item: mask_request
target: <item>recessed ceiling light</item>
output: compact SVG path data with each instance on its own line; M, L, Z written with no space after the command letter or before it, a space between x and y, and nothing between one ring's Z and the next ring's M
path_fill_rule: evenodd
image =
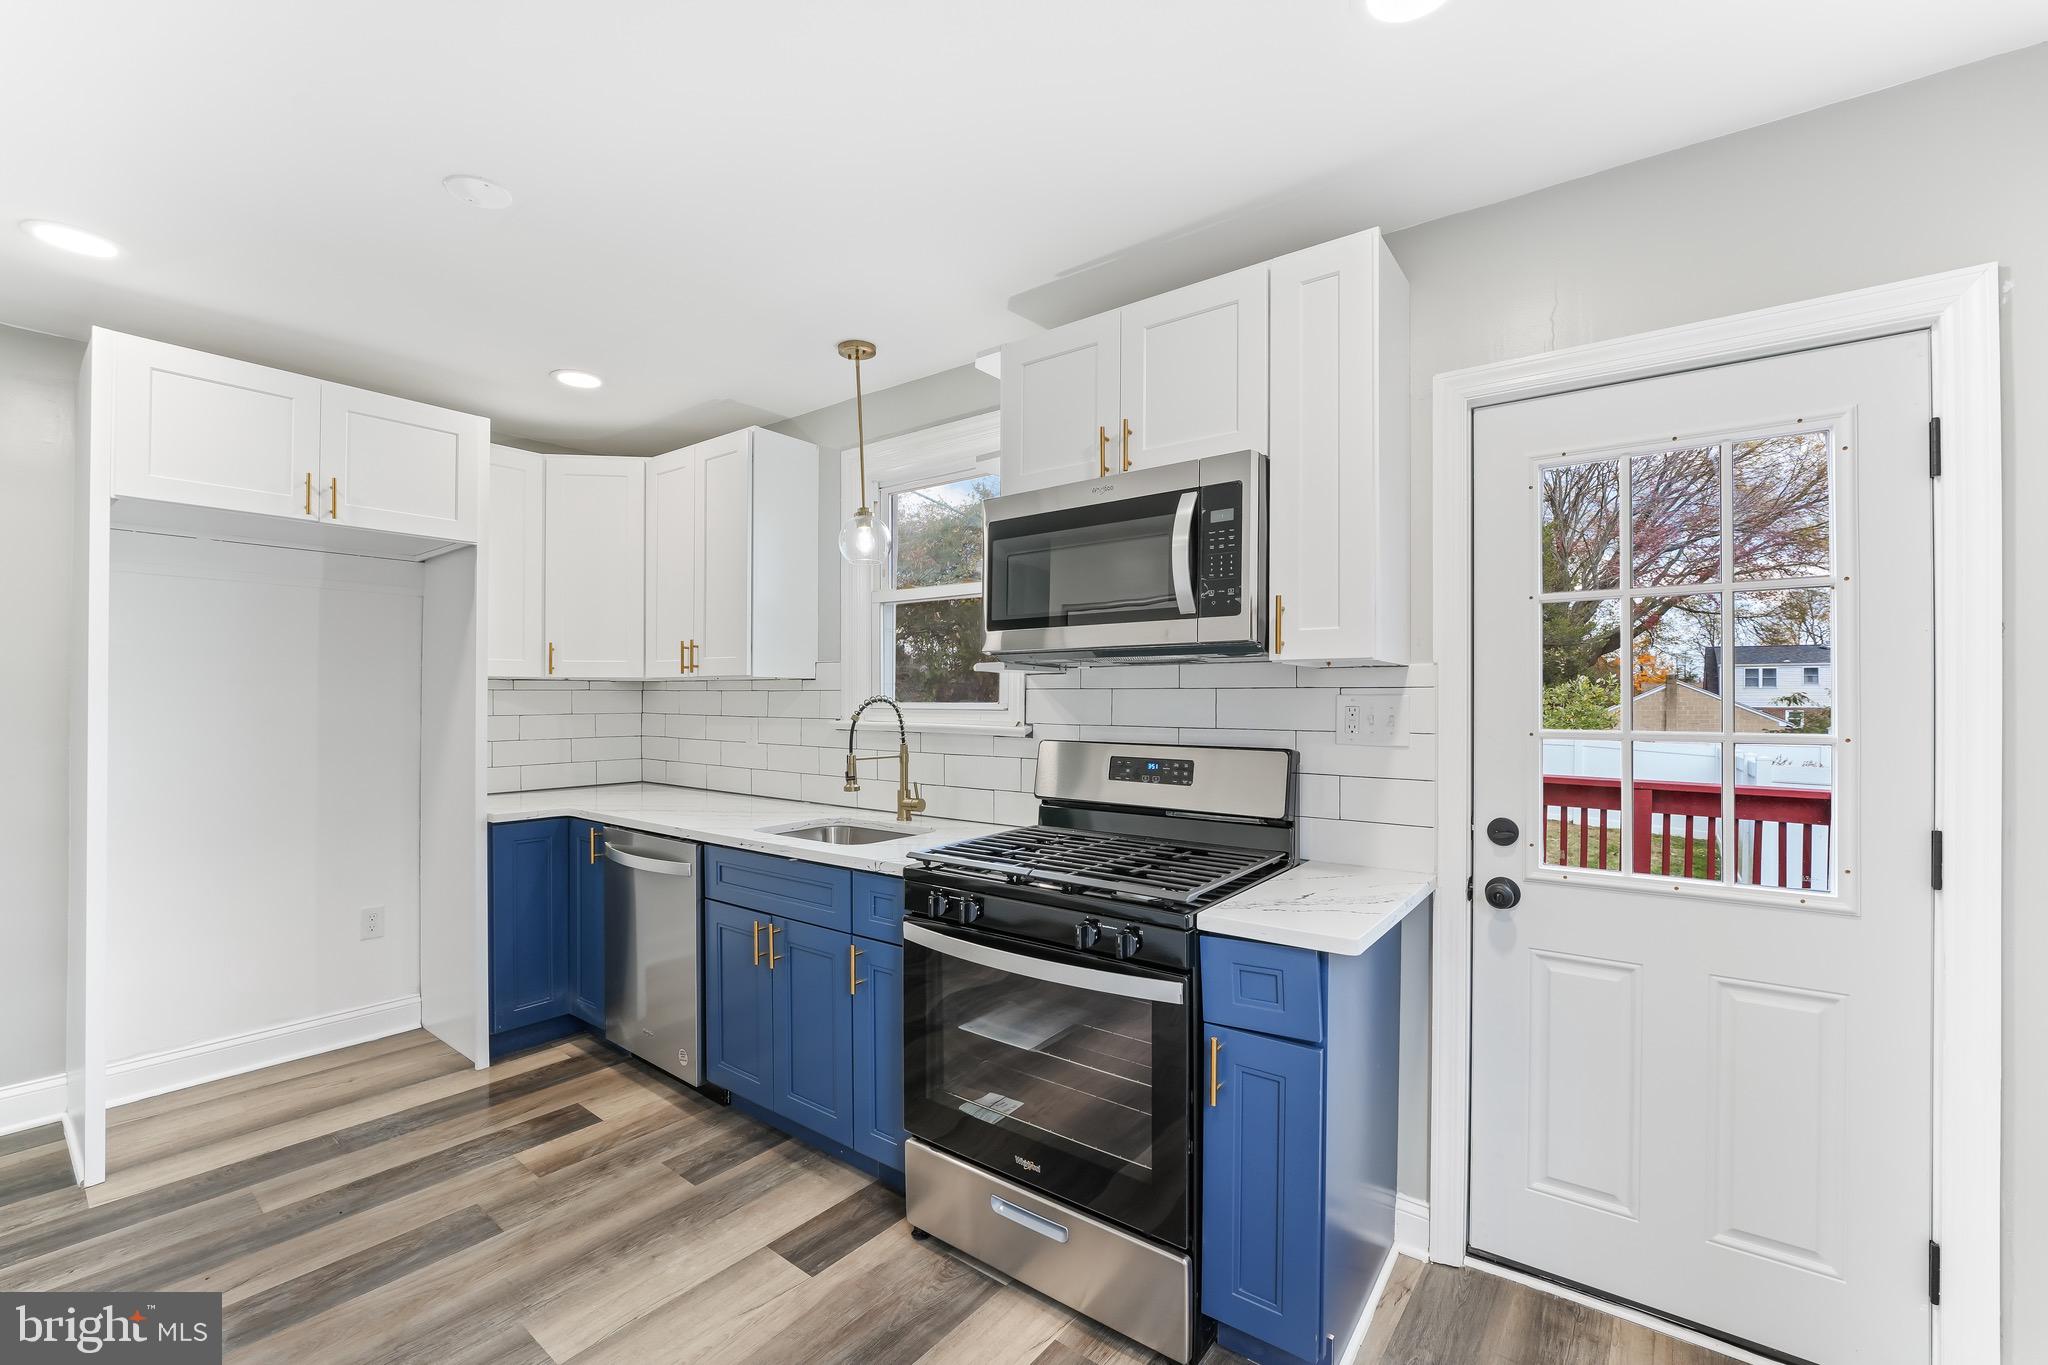
M1442 7L1446 0L1365 0L1365 8L1370 17L1385 23L1403 23L1422 18Z
M119 255L119 247L108 239L86 231L60 223L43 220L24 220L21 224L22 229L35 239L47 245L76 254L99 259L109 259Z
M558 382L569 387L581 389L595 389L601 387L603 382L601 378L588 372L572 369L559 369L552 372L552 377Z
M501 210L512 205L513 195L505 187L482 177L459 174L446 177L441 183L452 196L472 207L485 210Z

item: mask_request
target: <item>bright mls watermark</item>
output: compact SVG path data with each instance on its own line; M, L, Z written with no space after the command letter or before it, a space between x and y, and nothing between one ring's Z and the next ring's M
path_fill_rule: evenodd
M158 1365L218 1365L222 1360L222 1296L217 1293L0 1293L0 1361L29 1365L89 1358L97 1362L154 1362Z

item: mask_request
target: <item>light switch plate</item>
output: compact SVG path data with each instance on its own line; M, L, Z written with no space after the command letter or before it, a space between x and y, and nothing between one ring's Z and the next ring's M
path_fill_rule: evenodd
M1403 693L1391 690L1340 692L1337 709L1337 743L1343 745L1379 747L1408 747L1410 736Z

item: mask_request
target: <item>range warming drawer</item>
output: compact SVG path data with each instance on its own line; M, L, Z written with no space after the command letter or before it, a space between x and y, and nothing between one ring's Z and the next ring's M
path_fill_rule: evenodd
M911 1225L1178 1362L1190 1361L1194 1339L1192 1260L935 1150L913 1139L906 1143L906 1206Z

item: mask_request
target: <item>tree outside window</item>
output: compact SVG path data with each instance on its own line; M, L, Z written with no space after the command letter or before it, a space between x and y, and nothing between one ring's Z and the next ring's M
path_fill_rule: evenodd
M1000 482L996 474L977 474L887 490L884 496L894 532L892 557L876 599L883 690L905 704L996 708L1002 704L1000 675L973 667L987 660L981 582L983 551L983 502L997 493Z

